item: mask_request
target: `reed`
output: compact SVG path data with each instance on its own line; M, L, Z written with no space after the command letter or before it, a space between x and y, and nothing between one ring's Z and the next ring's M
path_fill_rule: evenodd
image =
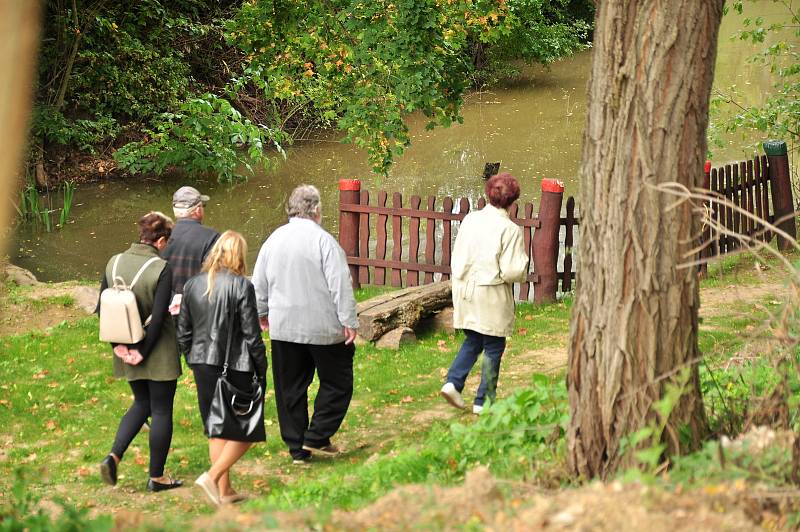
M65 181L62 186L63 204L60 214L59 221L59 226L63 227L68 220L73 204L75 188L74 182L70 181Z

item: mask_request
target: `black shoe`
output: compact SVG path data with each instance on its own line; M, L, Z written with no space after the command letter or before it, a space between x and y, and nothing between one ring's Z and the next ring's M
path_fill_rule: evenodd
M312 453L306 450L302 450L292 453L293 465L309 465L311 461L311 455Z
M117 482L117 464L115 458L110 454L104 458L100 464L100 475L103 482L112 486L115 486Z
M147 491L154 492L158 492L177 488L182 486L183 484L181 480L173 480L169 483L162 483L149 479L147 485Z

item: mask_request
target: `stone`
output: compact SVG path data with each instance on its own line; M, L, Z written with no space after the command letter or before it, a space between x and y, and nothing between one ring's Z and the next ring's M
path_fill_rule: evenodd
M416 343L417 339L413 330L408 327L398 327L381 336L375 343L376 347L384 349L399 349L402 345L406 345Z
M453 307L447 307L425 319L425 327L433 331L451 333L449 332L454 332L453 320L454 316L453 315L454 311Z
M99 290L96 288L85 286L77 286L72 289L70 294L73 298L75 302L75 306L81 309L88 314L94 313L99 297Z
M4 264L4 278L22 286L32 286L40 284L33 273L23 268L10 264Z

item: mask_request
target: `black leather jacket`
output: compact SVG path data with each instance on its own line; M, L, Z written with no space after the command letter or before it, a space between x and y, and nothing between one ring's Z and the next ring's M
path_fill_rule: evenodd
M266 350L261 335L253 284L245 278L222 271L216 275L211 299L205 294L207 286L207 273L202 273L190 279L185 283L178 324L178 342L180 350L185 356L188 364L203 364L223 367L229 334L232 334L228 365L230 369L246 372L255 371L260 378L265 378L267 367Z

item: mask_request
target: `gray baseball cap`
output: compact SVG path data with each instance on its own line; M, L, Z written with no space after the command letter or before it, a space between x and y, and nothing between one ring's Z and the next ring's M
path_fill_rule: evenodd
M173 207L185 209L193 207L202 201L204 203L210 200L209 196L203 195L196 189L190 186L183 186L176 191L173 195Z

